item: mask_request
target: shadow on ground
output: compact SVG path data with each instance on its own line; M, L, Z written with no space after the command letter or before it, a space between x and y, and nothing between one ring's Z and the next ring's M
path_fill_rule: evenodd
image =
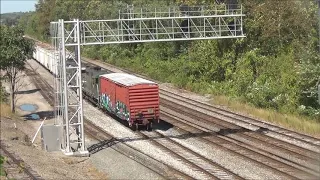
M38 112L32 113L22 116L22 117L26 119L24 120L43 120L44 118L49 119L55 118L54 117L54 111L40 111Z
M108 140L99 141L101 142L94 144L87 148L87 150L88 150L90 154L94 154L102 150L110 147L120 142L117 139L113 138L112 138Z
M15 93L17 94L31 94L39 91L41 89L31 89L33 90L19 91Z
M248 132L252 132L263 133L269 130L265 128L261 128L255 131L243 128L238 128L240 129L222 129L218 132L210 132L192 133L188 133L177 135L172 135L166 136L164 135L160 137L155 137L127 138L123 138L119 139L113 138L106 140L101 141L98 143L91 145L93 146L88 147L88 151L92 154L96 153L103 149L108 148L120 142L121 143L137 141L150 139L151 140L166 138L186 139L194 137L199 137L199 138L203 137L218 136L226 136L230 134L241 133Z

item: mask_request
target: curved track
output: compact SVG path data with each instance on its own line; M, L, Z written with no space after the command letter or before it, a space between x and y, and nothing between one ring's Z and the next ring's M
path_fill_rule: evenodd
M233 137L223 137L218 140L209 139L211 143L216 141L216 145L229 143L229 145L224 147L243 156L248 158L257 163L283 175L285 175L289 178L318 178L320 158L319 149L319 139L307 135L301 134L275 126L271 124L262 122L258 120L235 113L184 97L180 95L162 89L160 90L161 104L162 106L166 106L171 110L176 110L180 103L175 103L173 100L184 102L211 112L232 120L231 122L226 121L222 118L217 118L214 116L209 116L205 114L199 115L200 113L185 106L180 106L184 111L180 114L185 115L183 121L188 117L199 123L204 123L202 128L208 126L208 123L214 124L212 129L205 128L201 133L216 130L217 135L226 134L234 134ZM180 128L186 126L176 122L165 120ZM232 131L237 132L245 132L243 133L232 133ZM251 126L251 130L244 127ZM191 131L187 131L184 133L194 133ZM270 135L270 132L274 133L276 136ZM167 95L167 99L163 97ZM190 124L198 124L194 122ZM303 146L307 143L307 147ZM204 115L208 117L203 118ZM163 108L161 108L163 113Z

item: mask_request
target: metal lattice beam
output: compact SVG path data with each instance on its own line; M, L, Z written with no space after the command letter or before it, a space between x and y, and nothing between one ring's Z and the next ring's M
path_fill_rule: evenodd
M81 68L80 45L95 45L127 43L152 42L161 41L175 41L230 38L240 38L245 37L243 33L243 13L241 5L219 5L211 7L200 6L196 7L190 7L184 6L165 9L134 9L133 6L124 11L119 11L119 18L108 20L97 20L81 21L80 20L51 22L51 27L53 42L57 55L55 60L56 64L56 82L55 86L56 92L56 124L61 124L63 127L63 134L62 149L67 154L73 154L71 147L76 148L78 152L85 154L87 153L85 146L83 123L83 116L81 78ZM67 52L67 47L72 50Z
M238 38L245 37L243 33L243 19L242 6L235 6L235 9L228 9L227 6L219 6L211 10L206 7L202 6L200 7L189 7L183 11L176 8L170 8L165 11L162 9L154 9L154 12L146 11L142 9L136 10L132 8L126 12L120 12L119 19L105 20L96 20L80 21L80 45L111 44L144 42L167 41L195 40L233 38ZM73 30L72 26L68 26L68 24L73 24L73 21L65 21L66 27L65 31L66 35L65 42L65 46L74 46L72 34Z

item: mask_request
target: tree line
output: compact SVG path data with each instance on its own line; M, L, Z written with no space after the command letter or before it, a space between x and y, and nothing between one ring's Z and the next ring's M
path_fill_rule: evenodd
M246 16L244 20L244 31L247 38L237 39L208 40L189 42L167 42L128 44L86 47L81 50L86 57L98 59L142 73L159 80L172 83L180 87L197 92L218 95L225 95L251 104L257 107L277 110L284 113L301 114L311 117L320 121L320 106L317 100L317 85L320 80L320 58L318 49L319 35L319 20L317 14L317 6L314 1L305 0L295 1L246 0L242 2ZM177 5L184 3L192 5L227 3L232 1L189 0L185 1L179 0L174 1L166 0L151 1L147 0L110 0L90 1L40 0L36 6L36 11L21 18L20 23L27 34L44 41L49 41L50 33L49 25L51 21L55 21L59 19L70 20L77 18L82 20L93 19L108 19L116 17L119 9L131 3L136 6L163 7Z
M5 13L1 14L0 19L1 25L12 26L18 25L19 21L19 19L23 16L25 16L32 13L33 12L14 12L12 13Z

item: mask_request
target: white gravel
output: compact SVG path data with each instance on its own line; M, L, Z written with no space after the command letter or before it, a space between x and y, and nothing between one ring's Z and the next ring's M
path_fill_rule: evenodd
M238 140L245 143L242 144L245 146L246 146L246 144L252 145L255 147L263 149L261 150L266 150L267 152L271 152L291 161L296 162L299 164L309 165L309 162L307 162L304 160L303 159L292 156L289 154L284 153L281 151L275 150L274 148L266 146L265 144L257 143L255 143L247 139L240 134L241 135L235 134L228 134L224 136L226 137L230 137L232 142L232 139ZM176 115L174 116L177 116L186 121L190 121L200 126L196 126L196 128L198 128L206 132L210 131L207 129L209 129L212 131L217 132L221 129L218 128L213 124L206 123L202 121L193 121L195 120L181 114L176 113L164 107L161 109ZM192 126L195 126L193 123ZM273 157L277 158L276 156Z
M174 157L168 153L163 151L149 142L149 140L139 140L141 137L115 120L109 117L103 113L89 105L88 103L84 102L84 116L91 121L112 135L120 139L127 140L126 144L130 145L141 151L146 154L153 157L158 160L173 167L178 170L187 174L196 179L204 179L205 177L195 171L193 171L191 167L179 161Z
M117 144L109 148L106 148L96 153L91 155L89 161L93 164L94 164L96 168L100 170L100 171L107 172L109 180L110 179L129 179L127 178L134 179L164 179L163 177L137 162L120 153L114 149ZM94 140L91 140L85 144L89 146L94 144L99 142Z
M271 157L272 157L276 160L284 161L282 160L284 159L290 166L290 164L294 164L294 166L298 166L303 165L307 167L313 168L319 170L320 166L318 166L318 168L314 165L307 161L302 157L302 158L299 156L292 156L291 154L284 152L280 150L280 151L275 148L271 146L268 146L262 143L255 143L245 138L247 137L241 137L236 134L230 134L226 136L229 137L230 137L240 141L244 143L244 145L246 144L250 144L257 148L257 149L259 148L268 152L272 152L272 154L276 154L277 156L272 155ZM264 154L264 152L261 153ZM282 158L279 158L280 157ZM293 162L295 163L292 163Z
M275 174L263 168L258 166L255 163L249 162L242 157L236 156L224 151L218 147L201 142L198 138L191 137L186 139L176 138L171 138L171 139L192 150L208 158L222 166L230 170L244 178L249 179L284 179L284 177ZM173 129L167 130L169 131L164 131L158 130L158 132L164 135L169 136L178 136L181 134Z

